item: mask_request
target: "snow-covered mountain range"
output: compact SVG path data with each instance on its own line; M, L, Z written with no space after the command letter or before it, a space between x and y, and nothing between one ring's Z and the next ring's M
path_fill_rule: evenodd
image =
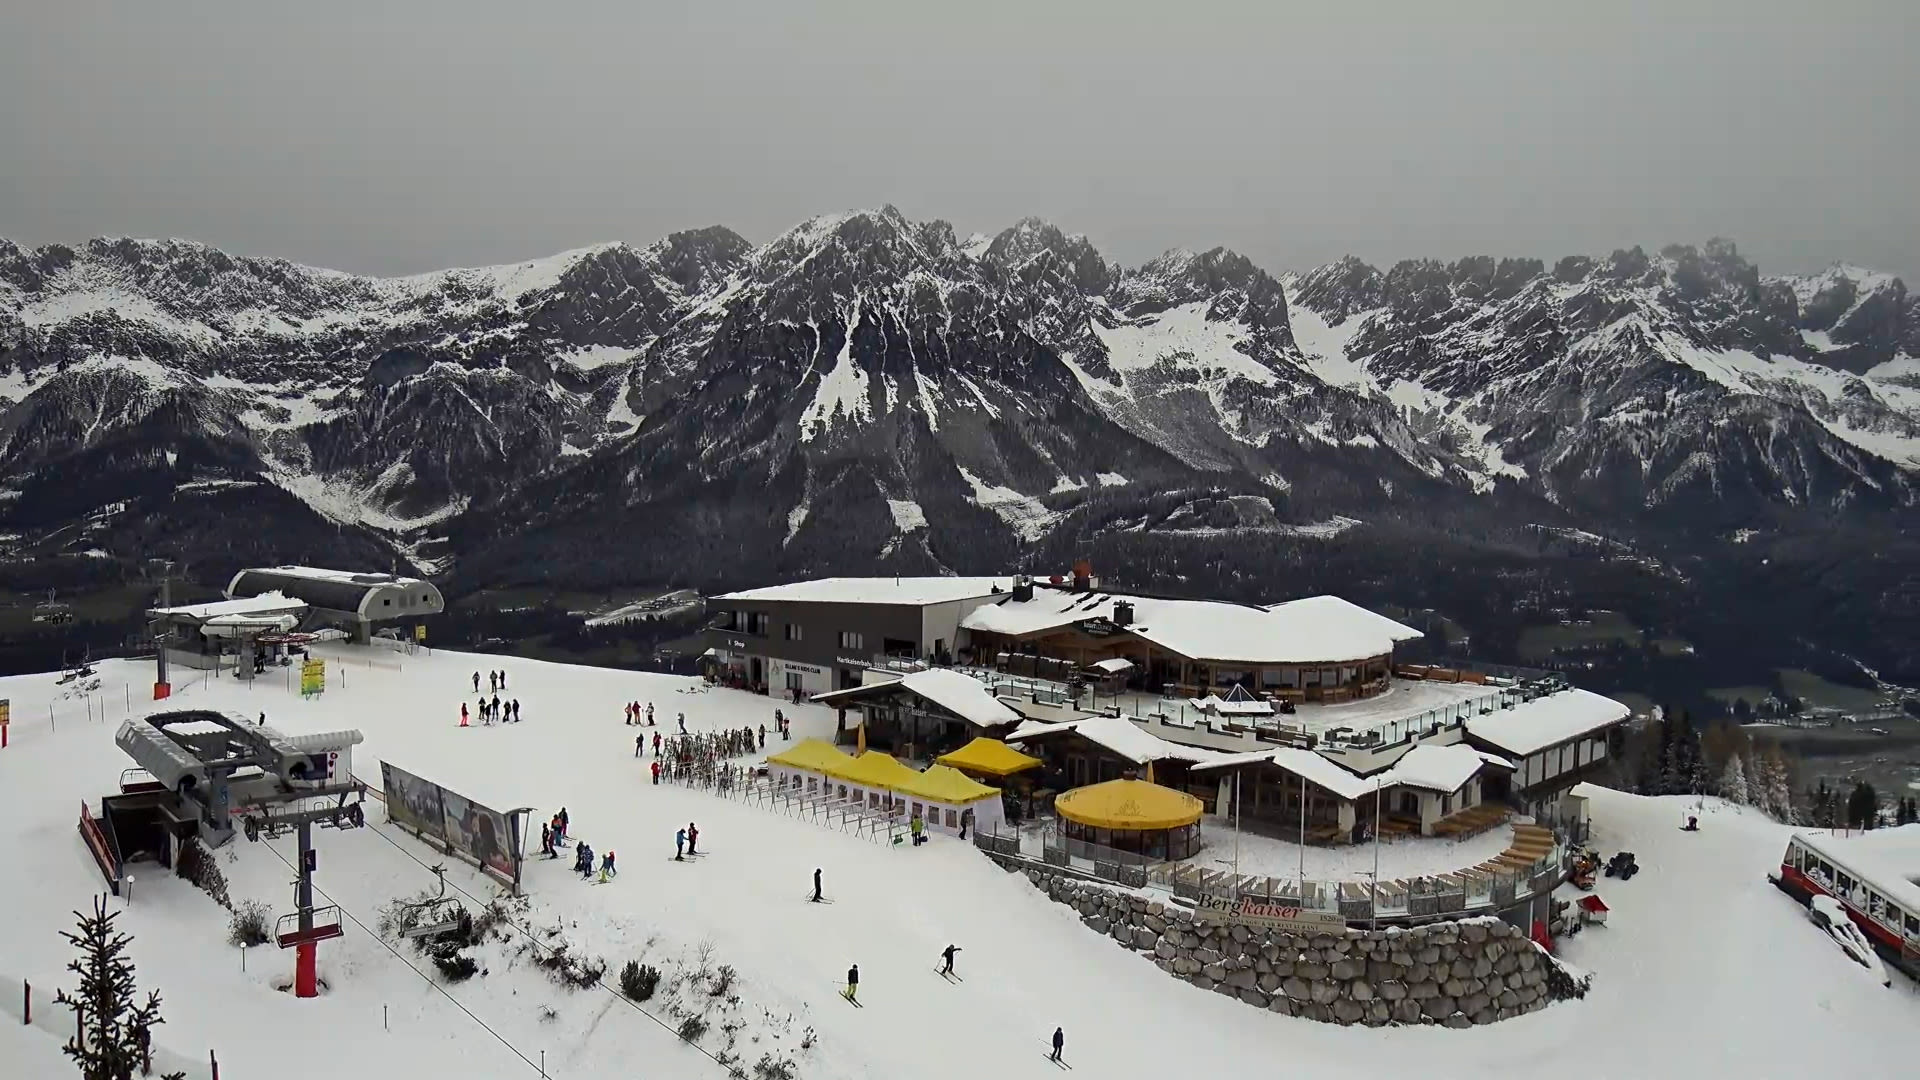
M1814 520L1906 521L1920 470L1920 303L1897 278L1843 265L1807 278L1765 278L1726 241L1593 258L1406 261L1383 271L1354 259L1276 278L1232 251L1171 252L1136 268L1111 265L1086 240L1034 219L974 238L887 209L814 218L758 248L723 227L680 233L643 248L611 243L513 265L377 280L173 241L95 240L80 248L0 246L0 525L23 551L101 548L100 508L133 506L196 537L195 500L217 506L220 521L265 514L256 536L327 525L436 569L492 578L655 580L698 561L698 580L810 570L1000 566L1049 539L1127 534L1331 537L1382 515L1514 513L1605 533L1730 535Z

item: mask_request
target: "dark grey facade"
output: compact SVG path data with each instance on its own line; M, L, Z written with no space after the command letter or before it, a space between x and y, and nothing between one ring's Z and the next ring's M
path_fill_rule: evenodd
M950 662L960 648L960 621L975 608L998 597L992 581L945 579L919 588L913 579L841 579L820 590L827 598L729 594L708 599L709 623L705 641L724 680L775 695L814 694L861 685L864 672L896 660Z
M952 649L951 640L924 640L922 609L916 606L767 600L715 600L709 602L710 618L707 643L722 666L753 687L781 696L796 688L806 695L861 685L861 672L888 657L924 660L941 648Z

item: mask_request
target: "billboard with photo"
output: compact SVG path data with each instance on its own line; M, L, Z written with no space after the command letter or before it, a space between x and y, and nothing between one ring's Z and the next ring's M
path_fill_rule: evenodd
M444 848L448 853L458 853L511 886L519 886L519 846L508 816L382 761L383 786L389 819Z
M512 829L504 815L454 792L442 789L442 802L444 817L444 837L452 848L466 855L477 864L502 876L511 883L517 879L514 866Z
M441 788L383 761L382 765L383 787L389 819L421 835L445 842L445 822Z

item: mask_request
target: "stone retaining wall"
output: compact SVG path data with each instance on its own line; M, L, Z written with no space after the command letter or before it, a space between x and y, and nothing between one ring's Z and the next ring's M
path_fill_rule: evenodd
M1075 908L1085 925L1148 957L1163 971L1192 984L1277 1013L1345 1025L1438 1024L1458 1028L1491 1023L1540 1009L1550 1001L1547 974L1551 960L1518 928L1489 916L1417 927L1304 935L1198 921L1185 909L1034 869L1024 870L1030 881L1055 901Z

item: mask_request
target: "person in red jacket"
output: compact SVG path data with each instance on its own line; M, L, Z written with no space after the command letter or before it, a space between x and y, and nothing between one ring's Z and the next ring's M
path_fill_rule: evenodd
M652 784L658 785L660 781L661 767L659 759L655 758L651 763Z

